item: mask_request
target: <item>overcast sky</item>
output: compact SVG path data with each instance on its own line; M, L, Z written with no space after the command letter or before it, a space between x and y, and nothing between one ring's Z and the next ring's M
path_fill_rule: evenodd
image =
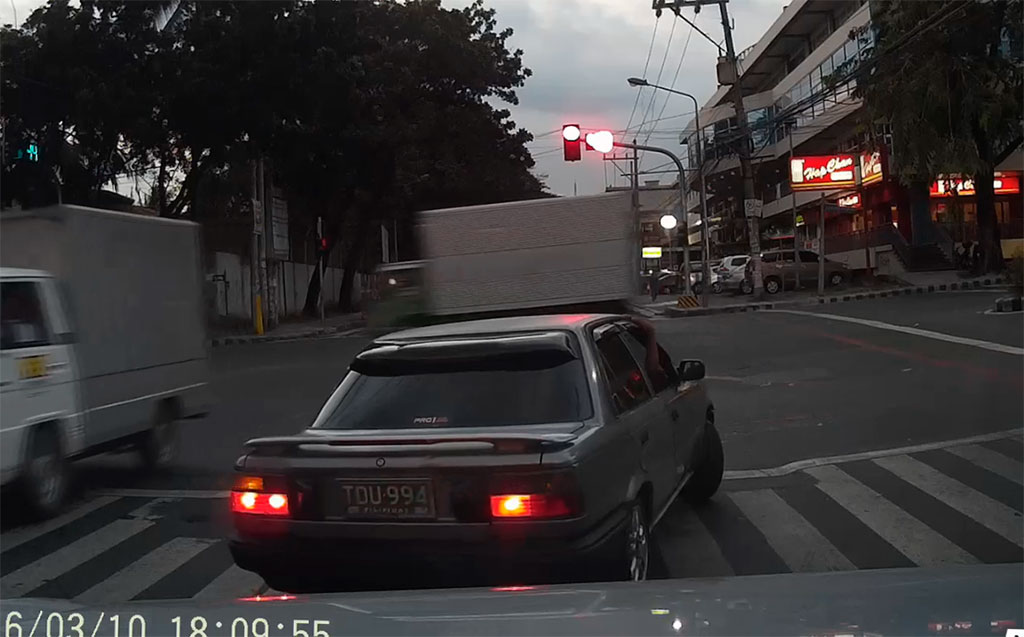
M511 27L515 32L509 44L524 51L524 62L534 73L518 92L520 104L510 109L516 123L532 132L536 139L529 147L535 158L537 175L543 175L551 191L564 195L601 193L616 175L612 165L595 153L585 153L581 162L567 163L562 160L560 130L562 123L578 123L585 127L625 130L632 114L631 131L643 122L664 118L656 123L645 123L635 137L683 154L678 142L679 131L690 119L692 104L685 98L645 89L639 92L625 83L628 76L646 76L650 81L691 93L702 103L716 90L715 71L717 48L668 11L657 20L648 0L484 0L496 9L499 28ZM735 29L734 38L738 52L753 44L783 10L783 0L731 0L729 6ZM0 23L14 23L14 11L22 22L43 0L0 0ZM723 35L717 6L705 8L694 20L699 27L718 41ZM647 156L641 168L651 170L665 162L661 157ZM460 7L470 4L472 0L443 0L447 6ZM658 176L665 182L673 178L667 174ZM617 185L625 185L625 179L618 177ZM692 8L684 14L693 19Z

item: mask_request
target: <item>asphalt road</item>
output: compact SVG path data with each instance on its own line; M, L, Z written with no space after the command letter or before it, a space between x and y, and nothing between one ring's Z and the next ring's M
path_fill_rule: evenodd
M656 321L661 340L674 359L699 358L706 362L729 472L767 469L766 477L734 472L710 506L697 510L674 506L657 530L652 577L678 577L1022 560L1022 443L1019 431L1024 421L1021 344L1024 316L984 314L998 293L960 292L827 305L804 312L754 312ZM255 592L264 586L259 579L233 567L222 541L226 520L224 499L209 490L223 489L243 442L250 437L295 432L311 421L367 337L350 336L331 339L231 346L213 350L213 387L218 403L208 418L182 423L182 455L175 471L154 477L140 473L132 453L103 456L78 464L79 496L62 519L42 525L21 525L6 505L0 545L0 597L24 595L107 601L177 597L223 598ZM432 584L403 575L380 582L354 580L351 587L411 587ZM927 445L989 434L980 440ZM783 464L818 458L785 470ZM864 456L820 460L863 452Z

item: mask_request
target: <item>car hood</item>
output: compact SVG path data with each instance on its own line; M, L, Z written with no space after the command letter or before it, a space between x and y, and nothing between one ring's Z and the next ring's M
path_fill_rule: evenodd
M544 587L517 587L252 598L215 604L180 601L126 603L119 606L82 606L66 601L22 599L5 600L5 615L17 610L30 622L41 611L82 612L87 627L101 614L142 615L150 634L171 634L173 617L203 616L211 627L207 635L231 634L229 628L234 618L266 619L272 635L292 635L295 620L313 635L313 620L330 635L710 635L851 635L1006 634L1007 628L1022 627L1024 590L1019 563L926 569L885 569L835 573L770 575L708 579L661 580L642 583L599 583ZM219 621L223 630L213 630Z

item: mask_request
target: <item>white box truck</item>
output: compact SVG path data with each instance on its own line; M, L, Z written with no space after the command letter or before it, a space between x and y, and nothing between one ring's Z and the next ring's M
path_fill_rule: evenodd
M637 294L640 254L629 192L614 192L601 195L539 199L425 211L419 214L419 237L425 264L424 285L429 312L441 316L503 312L536 308L557 308L625 301Z
M203 310L199 227L194 223L66 205L0 213L0 325L0 478L3 484L20 483L30 505L42 516L56 513L67 488L69 459L129 444L138 447L146 464L161 468L172 463L175 451L175 420L204 413L208 407L208 347Z

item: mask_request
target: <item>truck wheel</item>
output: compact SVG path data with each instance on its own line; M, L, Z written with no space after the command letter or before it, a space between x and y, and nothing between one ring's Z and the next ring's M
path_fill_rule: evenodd
M776 294L780 291L782 286L781 282L778 278L774 277L769 277L764 280L764 288L767 293L772 295Z
M704 503L712 497L720 486L724 470L724 454L720 437L713 423L710 419L706 422L705 439L705 454L693 475L682 490L683 497L691 504L697 504Z
M627 523L621 532L611 565L611 577L616 580L637 581L646 580L650 558L650 535L646 512L641 500L637 499L631 503L627 517Z
M32 512L39 518L50 518L59 511L64 500L68 483L68 464L61 447L59 432L54 426L44 425L34 429L29 444L29 454L24 475L23 493Z
M168 468L173 462L177 453L177 429L171 407L168 403L162 403L157 409L153 424L149 430L145 433L139 447L143 462L147 469L154 470L160 470Z

